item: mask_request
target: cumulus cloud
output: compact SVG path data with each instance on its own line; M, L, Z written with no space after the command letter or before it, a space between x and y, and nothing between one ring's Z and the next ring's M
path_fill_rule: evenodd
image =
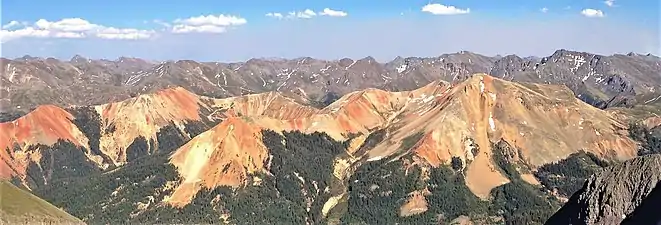
M266 14L265 15L265 16L270 17L281 19L284 17L282 13L268 13Z
M203 61L222 61L226 62L243 61L255 57L274 57L295 58L303 56L326 59L339 59L345 57L357 59L370 55L383 63L399 56L433 56L465 50L488 55L516 54L520 56L547 56L561 48L607 55L632 52L660 54L659 24L634 23L612 20L577 20L573 17L532 18L523 20L500 20L496 18L441 16L435 16L422 20L416 17L396 16L391 18L375 20L319 20L314 23L276 23L254 29L238 29L219 35L212 34L160 35L151 41L135 42L113 41L95 38L71 39L22 39L2 45L2 56L11 58L26 55L68 59L77 53L92 58L115 58L126 55L152 60L193 59ZM392 32L392 27L397 27L398 32ZM417 34L412 42L411 33ZM441 27L444 29L428 29L431 27Z
M168 28L172 26L170 23L165 22L161 20L155 19L157 20L153 20L152 22L161 26L166 27Z
M228 27L239 26L247 23L247 19L236 16L220 14L221 15L211 15L192 17L185 19L178 19L174 21L175 24L172 28L172 32L177 33L190 33L194 32L199 33L221 33L226 31Z
M343 17L348 16L348 13L339 10L335 10L328 8L324 8L323 10L316 12L311 9L306 9L302 11L291 11L285 14L276 12L269 12L264 16L280 19L284 18L291 19L310 19L314 17L320 16L339 17Z
M608 0L604 1L604 3L605 4L610 7L613 7L614 5L615 0Z
M318 15L311 9L307 9L303 11L295 11L289 12L287 17L290 18L296 18L309 19Z
M544 7L539 10L544 13L548 12L548 8Z
M592 9L588 8L581 11L581 14L587 17L593 17L598 18L603 17L605 16L603 12L600 10Z
M463 9L458 8L454 6L448 6L436 3L432 4L429 4L422 7L422 11L430 13L436 15L449 15L466 14L470 13L470 9L469 8Z
M320 15L322 15L334 17L344 17L348 15L346 12L342 11L338 11L328 8L324 8L323 11L319 12Z
M9 29L20 25L21 24L17 21L10 21L10 22L2 26L2 29Z
M58 21L50 21L43 19L38 20L33 24L20 29L10 30L11 28L20 25L15 20L4 26L0 33L0 41L5 42L15 39L27 37L46 38L46 37L59 38L77 38L94 37L106 39L143 39L150 38L155 32L150 30L145 30L110 27L92 23L86 20L79 18L66 18Z

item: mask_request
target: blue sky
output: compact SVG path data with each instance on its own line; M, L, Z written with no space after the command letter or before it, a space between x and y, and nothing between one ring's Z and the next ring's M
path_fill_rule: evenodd
M335 60L343 57L360 58L370 55L384 62L398 56L432 56L464 50L490 55L507 54L546 56L561 48L605 54L634 52L660 54L659 0L538 0L534 1L512 0L450 0L438 1L398 0L325 0L305 1L245 0L241 1L213 0L194 1L154 0L129 1L125 0L106 1L4 0L2 4L2 56L11 58L27 55L68 59L76 54L94 58L114 59L120 56L130 56L157 60L188 59L215 61L237 61L257 57L280 57L291 58L308 56Z

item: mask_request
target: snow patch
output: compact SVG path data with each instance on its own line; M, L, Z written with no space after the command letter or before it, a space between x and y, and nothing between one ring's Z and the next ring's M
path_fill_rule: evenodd
M490 111L489 118L489 123L491 130L491 131L495 131L495 123L491 112Z
M350 65L345 68L347 70L353 66L357 61L353 61Z
M661 99L661 95L658 96L652 99L645 101L645 104L647 104L655 101L659 99L660 97Z
M367 161L377 161L382 159L384 157L382 156L378 156L371 158L367 159Z
M404 64L396 68L397 72L400 73L404 72L407 68L407 66L408 65Z

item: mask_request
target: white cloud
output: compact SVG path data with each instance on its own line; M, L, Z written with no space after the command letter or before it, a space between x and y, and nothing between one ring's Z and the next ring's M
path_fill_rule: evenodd
M544 13L548 12L548 8L544 7L545 8L541 8L540 11Z
M290 18L298 18L309 19L317 15L315 12L309 9L305 9L307 10L295 12L297 11L295 11L289 12L287 17Z
M605 16L603 12L600 10L592 9L588 8L581 11L581 14L587 17L603 17Z
M81 32L93 30L102 27L102 26L95 24L89 22L80 18L67 18L59 21L53 22L43 19L38 20L35 24L37 28L45 30L50 30L68 32Z
M463 9L457 8L454 6L448 6L436 3L434 4L429 4L422 7L422 11L430 13L436 15L449 15L466 14L470 13L470 9L469 8Z
M214 16L216 15L203 15L195 17L191 17L186 19L178 19L174 21L175 24L172 28L172 32L177 33L222 33L226 31L228 27L242 25L247 23L247 19L236 16L219 14L221 15Z
M107 27L97 31L95 34L96 37L107 39L148 39L156 32L152 31L140 30L131 28L125 29L120 29L111 27Z
M173 35L163 34L152 40L139 42L110 41L97 38L85 38L70 42L65 39L21 39L2 45L2 56L11 58L26 55L68 59L76 53L92 58L116 58L120 56L130 56L153 60L192 59L203 61L221 61L225 62L244 61L254 57L275 57L294 58L304 56L326 59L362 58L370 54L383 63L397 56L432 56L464 50L489 55L516 54L520 56L548 56L560 48L604 54L635 52L659 54L659 27L653 24L629 23L625 21L577 20L572 16L545 18L532 17L524 20L509 20L505 18L488 18L473 16L462 18L440 16L423 20L415 17L399 16L395 13L394 17L378 20L319 20L314 23L275 23L266 28L254 29L241 29L234 33L232 29L221 35ZM415 41L409 41L412 33L416 34ZM574 7L576 16L582 10ZM397 27L398 32L392 32L392 27ZM444 29L428 29L431 27L441 27ZM489 38L484 38L484 33L489 34ZM558 9L562 11L564 6L560 5ZM538 40L545 40L541 46Z
M266 14L265 15L265 16L270 17L276 18L280 19L284 17L283 14L279 13L268 13Z
M17 21L10 21L10 22L2 26L2 29L9 29L13 27L19 26L21 24Z
M608 0L604 1L604 3L605 4L610 7L613 7L614 5L615 0Z
M168 23L161 20L157 20L159 19L151 21L156 24L160 25L164 27L171 27L172 25Z
M320 15L322 15L334 17L344 17L348 15L347 13L343 11L339 11L333 10L329 8L324 8L322 12L319 12Z
M174 33L222 33L226 31L227 29L226 27L211 25L206 25L194 26L179 24L180 25L175 25L172 29L173 34Z
M29 24L23 28L15 30L6 30L9 28L19 26L19 22L13 21L5 25L0 33L0 40L4 42L25 37L48 38L46 37L59 38L75 38L96 37L106 39L145 39L151 37L155 31L134 29L128 29L109 27L92 23L86 20L79 18L66 18L58 21L50 21L43 19L36 21L31 27Z

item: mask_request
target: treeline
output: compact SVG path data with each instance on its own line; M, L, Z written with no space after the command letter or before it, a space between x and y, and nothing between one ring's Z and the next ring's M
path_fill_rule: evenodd
M136 219L140 222L171 223L220 223L225 221L224 216L228 216L228 222L235 224L321 224L324 220L320 214L324 203L328 200L331 194L326 191L333 178L332 173L333 160L336 156L345 152L345 147L344 143L336 141L324 133L305 134L297 131L293 132L285 132L281 135L271 130L263 130L262 139L272 157L270 161L270 169L268 174L257 173L247 179L247 186L234 190L228 187L218 187L210 190L204 189L197 193L193 201L181 209L163 206L149 212L142 214ZM256 186L250 185L257 179L261 180L260 184Z
M335 157L346 152L345 145L322 133L305 134L300 132L286 132L281 135L273 131L262 131L263 140L271 155L269 174L258 173L248 178L247 186L235 190L228 187L219 187L212 189L204 189L197 193L191 203L181 208L175 208L160 203L164 197L170 195L170 191L162 191L168 181L181 182L176 169L168 161L169 152L158 149L154 154L147 157L137 157L124 166L113 171L82 178L61 179L51 185L34 191L46 200L91 224L160 223L223 223L227 217L231 224L319 224L325 222L320 210L330 196L329 185L333 181L332 170ZM138 210L137 203L150 204L146 209ZM256 186L251 185L256 179L261 179L261 184Z
M639 156L651 154L661 154L661 126L659 126L649 129L643 124L637 123L631 123L629 126L629 136L634 140L639 142L640 144L638 151Z
M451 160L451 165L443 165L437 168L428 168L427 179L423 179L422 172L418 166L407 167L408 163L413 161L412 155L405 155L396 160L392 161L394 156L376 161L364 162L349 180L349 196L347 200L347 211L341 219L343 224L432 224L447 223L460 216L469 216L473 222L480 224L541 224L547 219L559 208L559 204L555 198L547 194L539 187L531 185L521 179L520 171L524 171L528 169L524 164L514 161L514 154L519 151L505 142L500 142L492 145L495 164L511 181L492 190L491 194L492 200L482 200L473 194L466 185L463 170L463 162L460 158L456 157ZM426 198L428 210L420 214L403 217L399 215L400 208L414 191L427 191ZM412 146L417 138L411 138L404 147Z
M462 215L469 216L486 220L489 210L489 202L481 200L471 192L465 184L464 175L460 170L454 170L447 166L441 166L437 168L429 168L428 180L422 179L422 169L417 166L408 167L408 172L405 165L413 161L411 155L406 155L396 161L391 161L394 156L376 161L365 162L349 180L348 210L341 219L343 224L433 224L446 223ZM404 217L400 217L400 208L414 191L426 191L430 192L425 197L427 202L428 210L420 214Z
M500 141L492 145L493 159L498 167L511 182L493 189L490 194L493 197L489 211L493 215L501 216L506 224L519 224L523 225L532 224L542 224L561 206L555 197L551 196L544 192L543 187L534 186L521 179L521 172L529 172L529 168L525 162L521 162L521 159L514 156L521 155L521 151L504 140Z
M81 177L88 176L100 173L101 169L85 155L85 148L76 146L71 142L60 140L51 146L39 144L30 146L26 151L32 152L39 151L41 156L38 162L30 161L26 170L27 178L27 185L31 188L43 186L54 180L72 177ZM18 152L22 151L20 147L15 146L13 151Z
M557 162L544 165L538 168L534 174L546 190L551 191L555 190L562 196L567 198L577 191L581 189L586 179L603 168L609 166L610 163L589 152L581 151L570 155L566 158Z
M0 112L0 123L9 122L13 121L27 114L26 112L18 111L10 111L6 112Z
M131 213L136 210L136 203L158 203L171 192L162 190L167 181L179 182L178 173L174 167L168 163L168 154L159 154L151 157L143 157L131 162L124 166L110 172L83 177L72 176L65 179L54 180L50 185L37 188L34 193L54 205L62 208L69 213L91 224L123 224L131 222Z

